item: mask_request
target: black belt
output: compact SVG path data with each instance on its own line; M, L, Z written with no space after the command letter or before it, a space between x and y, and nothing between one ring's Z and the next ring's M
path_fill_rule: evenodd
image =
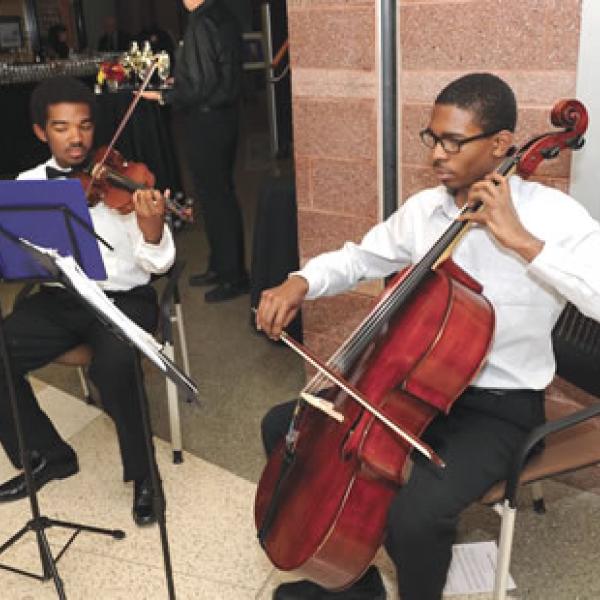
M476 393L488 393L499 396L503 396L508 394L517 393L536 393L542 391L529 388L488 388L473 386L469 386L466 391Z

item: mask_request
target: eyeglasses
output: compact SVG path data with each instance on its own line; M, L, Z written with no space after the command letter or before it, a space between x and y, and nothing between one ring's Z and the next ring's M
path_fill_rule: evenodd
M428 128L420 131L419 135L424 145L433 150L439 142L445 152L449 154L454 154L459 152L464 144L491 136L502 130L499 129L488 132L484 132L470 137L459 139L448 137L439 137Z

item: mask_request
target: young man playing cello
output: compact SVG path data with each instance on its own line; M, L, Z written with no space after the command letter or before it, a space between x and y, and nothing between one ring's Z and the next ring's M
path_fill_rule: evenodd
M94 351L89 374L101 394L103 406L115 422L123 464L125 481L134 481L133 517L138 526L155 522L149 467L135 378L135 362L140 356L107 329L81 302L61 286L42 285L40 291L24 299L6 319L4 326L12 362L17 396L27 449L32 451L33 480L38 489L53 479L63 479L78 472L78 462L74 450L63 440L37 402L26 376L29 371L42 367L70 349L82 343L88 343ZM147 331L154 331L157 323L158 309L156 293L149 284L151 273L165 273L174 262L175 249L171 233L164 223L165 199L157 190L139 190L132 195L132 213L123 214L101 203L89 208L94 228L115 250L100 246L108 278L98 283L119 309ZM80 81L67 77L56 77L43 82L34 91L30 100L34 134L49 146L52 156L48 161L19 175L18 179L29 180L63 177L86 162L93 144L95 99L92 92ZM4 372L0 372L0 441L14 466L21 467L17 443ZM25 480L22 474L0 485L0 503L16 500L27 496Z
M475 224L453 251L453 261L483 285L483 293L495 308L496 324L494 340L485 364L447 416L437 416L422 437L446 463L446 469L436 469L415 452L411 477L397 492L389 509L385 547L396 567L401 600L440 600L444 588L459 516L464 509L505 476L514 453L530 430L544 421L544 391L555 373L550 333L567 300L591 318L600 319L600 278L595 261L600 252L600 225L574 200L560 191L513 176L506 178L494 172L513 143L517 105L511 88L496 75L470 74L449 84L436 98L427 127L421 133L422 142L431 150L432 165L441 185L412 195L389 219L370 230L360 244L346 243L342 249L315 257L281 285L263 292L257 315L257 325L275 340L295 315L303 300L343 292L363 279L384 277L418 261L457 217L460 208L477 200L484 202L480 211L459 217ZM283 584L274 593L275 600L383 599L386 594L377 571L372 566L362 579L345 591L334 594L309 581ZM269 454L287 430L295 403L276 406L263 419L262 431L265 448Z

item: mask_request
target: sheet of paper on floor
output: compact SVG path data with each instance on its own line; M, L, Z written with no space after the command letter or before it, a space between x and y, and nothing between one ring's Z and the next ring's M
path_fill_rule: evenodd
M497 547L495 542L491 541L454 545L452 560L444 592L444 596L472 594L493 592L495 569L497 557ZM508 589L511 590L516 588L515 582L509 574Z

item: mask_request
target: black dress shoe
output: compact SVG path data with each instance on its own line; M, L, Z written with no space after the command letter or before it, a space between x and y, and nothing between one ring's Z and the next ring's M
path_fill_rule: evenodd
M203 287L201 286L215 285L219 283L219 279L217 273L211 270L207 270L206 272L192 275L189 278L189 285L194 286Z
M204 298L207 303L217 303L233 299L241 295L249 293L250 289L249 280L245 279L237 283L225 282L222 283L205 293Z
M275 589L273 596L273 600L386 600L386 592L378 569L372 565L368 569L362 577L349 588L343 591L337 592L331 592L312 582L306 580L290 583L282 584Z
M154 508L153 494L153 490L151 482L149 478L134 481L134 498L132 512L135 523L139 526L149 525L156 522L156 516Z
M79 471L78 462L75 453L67 457L59 459L48 459L39 455L32 456L32 477L36 492L45 484L55 479L63 479L75 474ZM24 472L1 485L0 486L0 502L8 502L18 500L27 497L28 493Z

